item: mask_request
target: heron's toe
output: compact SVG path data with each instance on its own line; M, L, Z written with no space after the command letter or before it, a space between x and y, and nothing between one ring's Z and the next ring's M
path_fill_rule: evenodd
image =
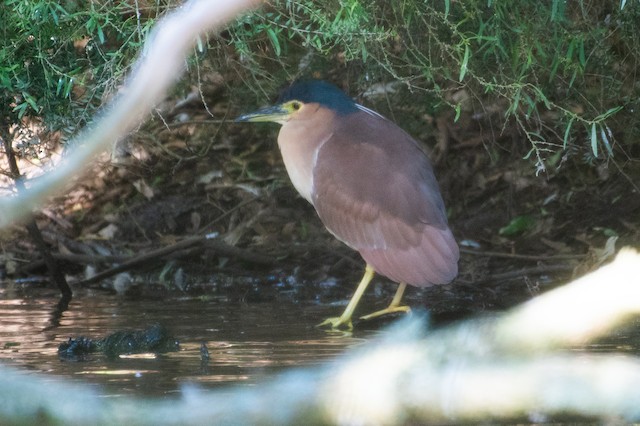
M409 306L390 306L386 308L361 317L359 318L362 320L368 320L379 317L385 315L402 312L407 313L411 313L411 310Z
M328 318L321 323L316 326L319 327L329 327L333 330L337 330L341 329L352 330L353 328L352 322L350 318L336 317Z

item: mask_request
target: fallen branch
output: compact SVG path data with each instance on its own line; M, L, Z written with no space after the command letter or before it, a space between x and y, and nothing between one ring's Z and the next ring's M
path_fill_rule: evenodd
M98 273L91 277L78 282L77 285L86 286L100 281L107 278L138 267L153 261L157 261L167 256L183 250L197 248L206 249L213 249L220 257L229 257L249 262L255 264L273 264L275 260L270 257L255 253L229 245L217 238L213 238L205 235L185 239L173 244L124 260L118 265Z
M511 271L508 271L500 273L492 274L481 280L472 282L475 285L486 283L493 283L502 281L530 276L552 273L571 272L575 270L576 265L572 264L555 264L553 265L544 265L528 268L523 268Z
M586 254L567 254L545 255L534 255L526 254L508 253L473 249L463 248L461 248L459 252L476 256L523 260L538 261L565 260L584 260L588 255Z

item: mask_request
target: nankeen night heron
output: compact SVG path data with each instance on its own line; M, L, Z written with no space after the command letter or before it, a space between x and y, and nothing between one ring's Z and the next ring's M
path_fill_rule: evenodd
M361 318L367 319L393 312L408 312L409 308L400 304L406 285L421 287L447 283L454 279L458 270L459 249L448 226L444 204L429 160L416 141L390 120L355 102L336 86L321 80L297 81L282 92L276 105L240 117L235 121L274 122L281 124L278 143L289 177L299 193L313 205L326 228L337 238L361 254L366 263L365 274L341 317L329 318L320 325L335 328L352 327L351 318L362 295L376 272L400 284L398 290L387 308Z

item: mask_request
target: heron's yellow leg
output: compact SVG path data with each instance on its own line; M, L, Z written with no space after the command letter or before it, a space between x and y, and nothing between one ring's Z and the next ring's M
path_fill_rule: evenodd
M392 313L400 312L404 312L408 313L412 310L407 306L401 306L400 303L403 295L406 288L406 283L400 283L398 288L391 302L387 308L383 309L361 317L362 320L367 320L375 318L384 315Z
M343 326L350 330L353 328L351 318L364 292L375 275L375 271L371 266L367 264L364 275L359 284L355 292L342 315L339 317L332 317L327 319L317 326L320 327L329 326L333 329L338 329Z

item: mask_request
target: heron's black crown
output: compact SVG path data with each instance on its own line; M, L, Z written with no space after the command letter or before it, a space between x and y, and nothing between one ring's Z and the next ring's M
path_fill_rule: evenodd
M278 103L283 103L293 100L297 100L304 103L318 103L323 106L331 109L342 115L346 115L358 111L355 102L341 90L336 86L328 82L317 80L301 80L293 83L282 91L279 96Z

